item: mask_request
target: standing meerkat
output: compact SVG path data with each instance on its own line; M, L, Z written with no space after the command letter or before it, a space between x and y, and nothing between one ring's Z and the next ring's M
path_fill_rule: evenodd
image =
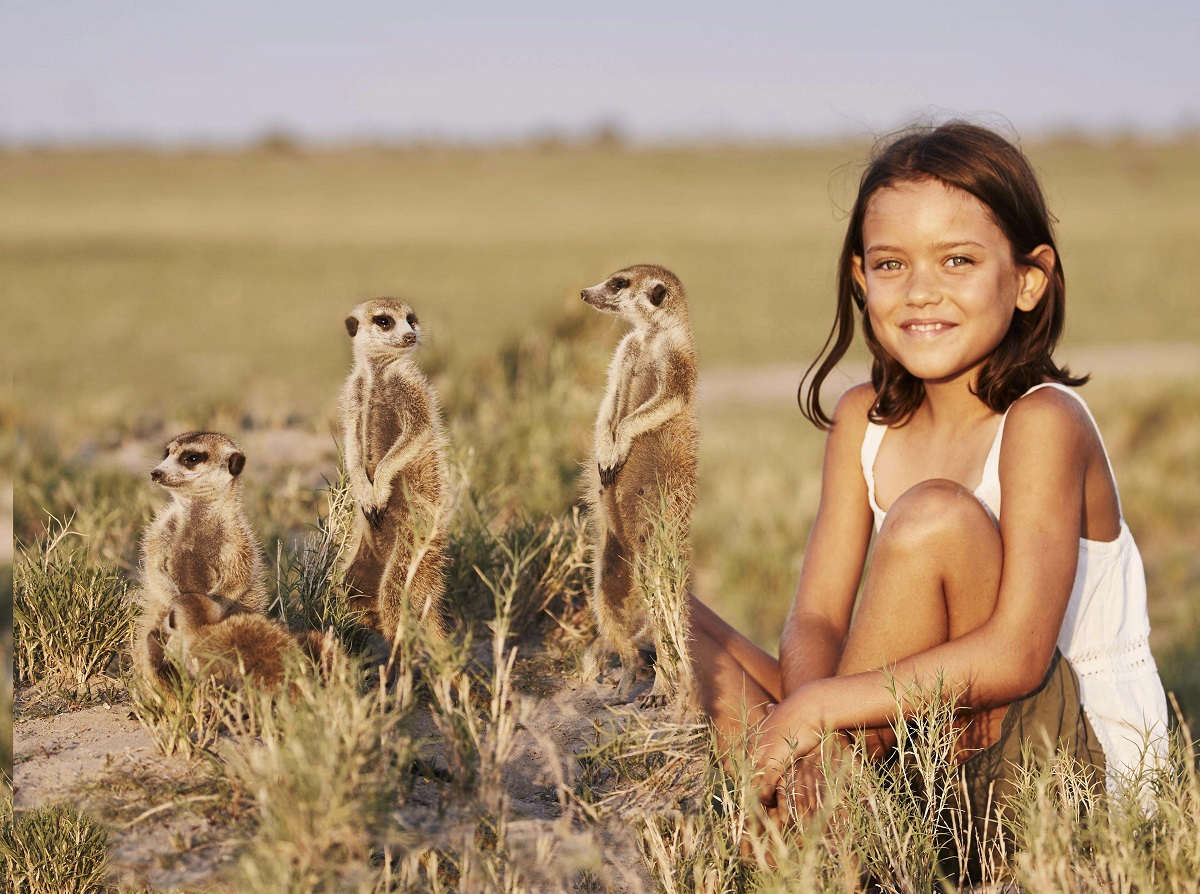
M338 649L332 638L315 631L292 633L282 624L263 615L248 613L228 614L221 600L205 593L186 593L175 596L161 625L167 652L175 654L183 667L200 679L213 679L225 686L238 687L247 676L265 688L276 689L284 682L288 665L298 663L305 657L322 668Z
M685 293L679 279L661 266L639 265L620 270L601 283L580 292L584 301L598 310L620 316L634 326L616 348L594 431L595 460L586 472L586 499L592 508L593 574L592 607L599 635L585 658L584 673L594 679L605 647L617 651L623 668L616 696L627 702L639 663L638 647L656 642L634 574L662 506L678 514L681 550L688 554L691 512L696 499L698 432L696 411L697 363ZM665 699L663 675L656 673L655 685L646 702L659 703Z
M182 593L207 593L225 616L237 613L264 613L269 602L259 543L241 505L240 477L246 457L236 443L221 433L191 432L174 437L166 446L163 460L149 473L152 480L169 491L172 501L159 510L145 533L141 547L142 612L135 627L132 651L136 672L147 681L165 684L170 678L164 655L163 622L174 599Z
M445 637L442 615L446 530L451 496L446 455L448 447L436 395L413 357L421 330L412 306L389 297L359 303L344 324L353 341L354 364L340 398L344 456L350 486L358 507L355 551L345 573L355 608L362 611L366 624L392 640L406 611L416 618L429 636L439 641Z

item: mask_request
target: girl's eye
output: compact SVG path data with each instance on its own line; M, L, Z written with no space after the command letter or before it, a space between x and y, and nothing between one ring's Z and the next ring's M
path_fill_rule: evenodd
M893 271L901 269L901 263L894 259L890 259L879 262L875 265L875 269L889 271Z
M968 265L974 263L971 259L964 256L954 256L947 260L947 265L951 267L958 267Z

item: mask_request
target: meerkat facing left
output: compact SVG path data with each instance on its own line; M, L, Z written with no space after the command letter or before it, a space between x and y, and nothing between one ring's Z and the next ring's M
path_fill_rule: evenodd
M172 602L180 593L197 592L212 595L224 614L265 613L269 601L258 540L241 505L240 476L247 460L238 445L225 435L212 432L189 432L173 438L165 448L163 460L149 473L152 480L169 491L173 500L157 512L141 543L142 612L136 624L132 648L135 670L143 679L160 685L169 682L171 674L165 659L162 625Z
M618 345L609 368L607 386L596 422L594 436L595 461L586 472L586 500L592 506L593 576L592 606L599 635L585 659L584 674L594 677L605 645L617 652L623 666L616 697L627 702L639 663L639 647L655 641L633 571L645 550L656 515L663 506L678 515L682 551L689 551L690 516L696 500L698 433L696 409L697 363L685 292L676 275L655 265L638 265L618 271L599 284L580 292L584 301L601 312L617 314L634 326ZM663 676L656 673L654 689L644 700L648 705L665 702Z
M353 343L354 365L344 387L340 405L346 470L358 508L355 550L346 570L346 580L356 598L351 604L363 612L367 624L391 640L406 612L418 620L429 637L440 642L445 636L443 617L445 545L450 495L447 460L448 441L443 430L438 399L413 357L422 330L412 306L388 297L359 303L344 323Z

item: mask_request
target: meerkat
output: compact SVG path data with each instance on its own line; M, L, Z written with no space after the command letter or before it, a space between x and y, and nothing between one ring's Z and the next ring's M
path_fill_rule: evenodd
M244 613L228 614L222 600L205 593L183 593L174 598L162 623L166 651L175 655L180 665L198 678L213 679L223 686L238 687L247 676L265 688L276 689L284 682L287 668L306 658L315 666L326 669L338 647L332 637L313 631L293 633L280 623L260 614Z
M678 513L683 550L687 551L691 512L696 500L698 429L696 410L697 364L684 288L676 276L659 266L639 265L620 270L598 285L581 291L582 299L597 310L622 316L633 327L617 347L609 368L606 389L593 432L595 460L585 472L586 501L592 509L593 584L591 604L599 634L585 657L584 674L594 679L606 647L617 652L623 665L616 698L627 702L640 661L639 649L656 641L633 573L661 506ZM647 704L662 704L666 698L663 676L657 673L653 690L643 701Z
M443 609L446 526L448 522L450 493L447 461L448 439L444 435L438 398L413 357L422 331L412 306L389 297L359 303L345 320L346 330L353 341L353 366L344 387L340 404L345 462L350 488L360 511L356 515L356 543L345 574L355 608L362 612L364 623L392 641L405 615L416 619L431 640L444 640Z
M158 512L143 536L141 547L142 611L135 628L132 650L136 673L150 683L169 683L172 674L164 655L163 622L174 599L182 593L209 593L224 614L264 613L269 602L258 541L241 505L240 479L246 456L227 435L209 432L191 432L174 437L166 446L163 459L150 473L151 479L171 493L172 500Z

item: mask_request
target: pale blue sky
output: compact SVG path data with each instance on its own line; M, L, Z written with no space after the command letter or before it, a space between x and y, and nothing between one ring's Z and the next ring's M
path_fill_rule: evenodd
M1025 135L1073 127L1100 132L1126 128L1162 133L1200 122L1200 1L1165 0L1138 11L1131 2L981 2L793 4L684 2L526 2L361 3L141 0L0 0L0 139L19 142L135 139L162 142L240 142L275 127L312 139L509 138L554 129L571 132L611 119L636 138L818 136L886 130L914 116L943 110L1003 116Z

